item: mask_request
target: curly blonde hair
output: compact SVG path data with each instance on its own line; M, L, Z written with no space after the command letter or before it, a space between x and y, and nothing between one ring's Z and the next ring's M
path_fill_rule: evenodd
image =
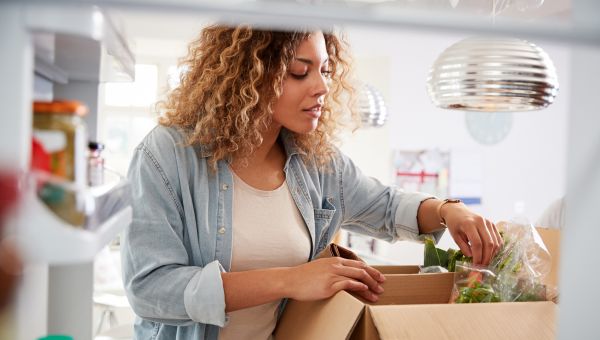
M181 76L180 86L171 91L159 105L165 114L158 120L161 125L177 127L187 131L187 145L205 145L211 149L209 163L214 170L218 161L224 159L231 161L234 156L245 163L250 155L263 141L261 132L271 124L274 103L280 95L283 81L298 45L312 33L308 30L291 32L260 30L246 26L232 27L213 25L203 29L199 37L189 45L187 56L180 61L180 66L187 70ZM317 129L307 134L294 134L296 144L305 154L305 161L314 162L319 166L327 164L333 155L333 144L337 131L343 126L342 119L345 114L350 113L352 124L358 121L352 98L354 91L350 78L351 65L346 42L332 33L323 32L331 71L330 92L326 97ZM344 92L346 100L340 98Z

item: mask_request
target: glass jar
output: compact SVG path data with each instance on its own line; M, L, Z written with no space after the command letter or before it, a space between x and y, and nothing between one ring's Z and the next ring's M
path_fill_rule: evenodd
M88 144L88 184L91 186L103 185L104 181L104 159L101 154L102 150L104 150L104 144L98 142L90 141Z
M33 107L34 114L33 121L33 136L41 145L43 150L50 159L50 173L55 177L61 178L75 185L76 190L72 190L73 186L62 186L58 183L49 181L41 184L37 195L55 214L65 221L75 226L83 226L85 219L85 201L81 190L87 186L87 166L86 157L87 135L83 119L88 110L82 103L75 101L54 101L52 102L34 102Z
M34 102L33 109L34 113L33 128L33 135L42 145L51 158L51 173L80 185L87 184L86 167L86 132L83 117L87 112L87 108L82 104L76 101L55 101L53 102Z

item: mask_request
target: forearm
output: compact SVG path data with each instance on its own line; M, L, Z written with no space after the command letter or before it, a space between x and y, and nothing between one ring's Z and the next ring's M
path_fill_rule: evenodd
M420 234L429 234L433 232L438 231L445 227L441 224L441 217L438 210L443 201L436 199L427 199L421 203L418 209L417 216L418 225Z
M280 267L282 268L274 268L237 272L221 273L225 295L226 312L230 312L271 302L287 297L287 289L286 279L288 276L289 268Z

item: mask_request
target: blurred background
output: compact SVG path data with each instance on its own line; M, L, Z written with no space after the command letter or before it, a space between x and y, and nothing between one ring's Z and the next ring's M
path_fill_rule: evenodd
M5 104L0 160L9 182L21 188L14 195L3 189L2 194L13 207L5 215L2 241L19 250L15 259L12 274L20 284L1 313L2 339L36 339L52 333L67 333L77 339L131 339L134 315L125 299L120 276L119 233L131 220L127 182L124 178L134 148L157 123L158 113L154 105L176 86L183 71L177 63L204 25L215 22L244 22L277 28L304 23L334 27L345 35L354 55L356 79L364 86L365 123L359 130L341 136L340 146L366 174L401 189L423 191L442 198L460 198L474 210L494 221L517 219L535 224L550 204L566 195L569 178L580 178L576 185L593 187L598 180L586 162L567 153L569 141L573 142L572 109L588 84L580 81L595 51L576 60L569 36L578 44L595 44L595 28L575 30L572 0L413 0L283 1L165 2L150 0L113 0L109 1L10 1L1 4L2 52L0 98ZM529 32L523 37L545 51L552 61L561 87L552 105L542 110L483 116L435 107L427 91L427 78L437 58L450 46L473 35L510 34L512 30ZM423 245L406 242L390 244L342 231L336 240L372 263L422 264ZM53 147L71 144L74 157L81 157L83 164L71 163L74 174L68 178L54 172L47 177ZM60 100L76 102L57 106L32 108L32 103ZM440 242L440 248L456 247L447 234ZM590 125L581 136L593 136L593 124L578 123L577 128ZM42 115L62 122L59 129L43 120ZM593 110L590 101L583 101L581 109ZM35 152L38 141L48 152ZM581 168L568 174L569 163ZM67 137L52 136L56 128ZM599 8L591 2L581 2L593 9ZM582 22L590 22L579 12Z

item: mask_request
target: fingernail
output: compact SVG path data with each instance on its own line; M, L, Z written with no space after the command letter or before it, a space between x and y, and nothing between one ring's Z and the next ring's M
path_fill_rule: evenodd
M384 282L386 279L384 275L383 274L379 274L379 280L382 282Z
M384 290L382 286L378 285L376 288L376 292L380 294L384 292Z
M371 294L371 298L373 301L374 302L378 301L378 296L375 294Z

